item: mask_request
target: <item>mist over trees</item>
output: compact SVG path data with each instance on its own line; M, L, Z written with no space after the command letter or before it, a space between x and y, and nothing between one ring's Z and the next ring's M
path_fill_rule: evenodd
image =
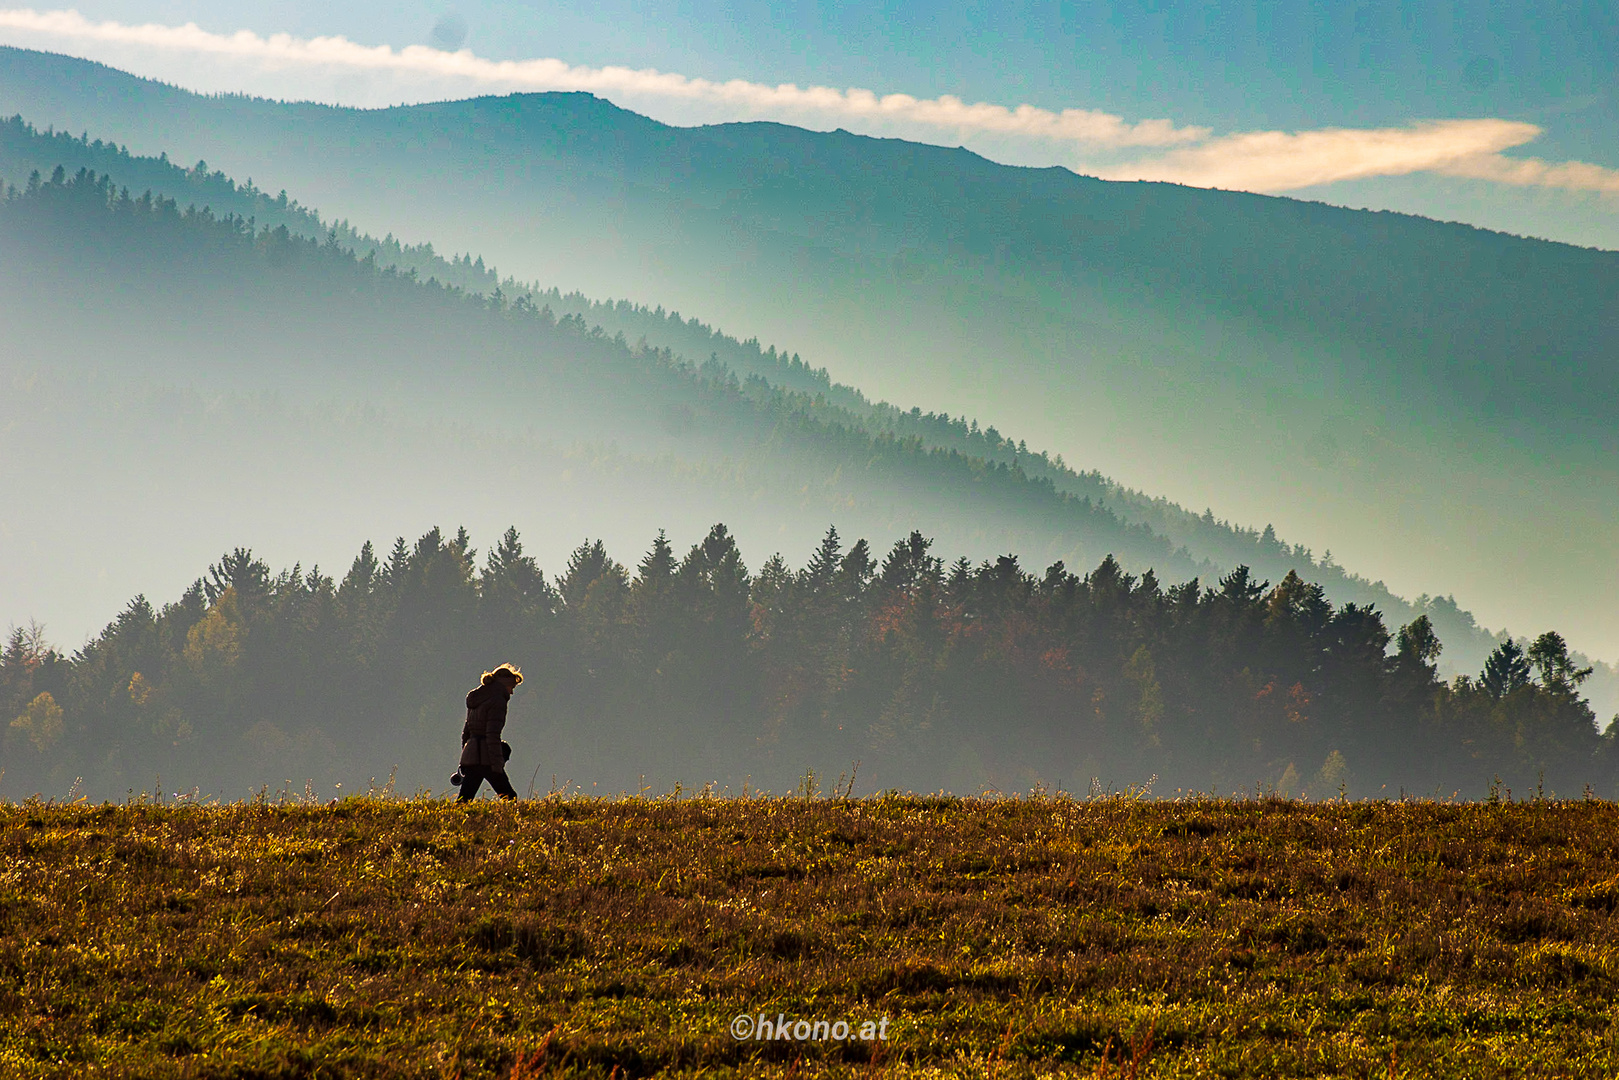
M660 541L632 570L596 540L577 549L562 574L544 576L511 532L481 561L464 532L362 553L341 580L299 567L278 574L243 549L229 553L175 603L133 602L107 630L69 658L28 627L10 637L4 656L5 794L66 790L78 777L96 795L162 786L239 795L260 784L360 784L399 765L403 784L437 786L453 748L457 699L480 669L509 658L530 670L531 767L540 778L618 789L714 782L789 790L808 769L830 778L858 761L869 784L925 789L1140 783L1157 774L1159 790L1270 787L1289 793L1485 793L1498 775L1505 787L1614 794L1611 744L1582 695L1591 672L1556 634L1498 648L1475 677L1439 679L1440 635L1426 612L1394 627L1366 603L1336 599L1305 575L1220 569L1164 536L1056 483L1057 463L974 424L916 410L883 427L869 410L737 373L717 356L702 364L500 289L483 296L346 249L332 230L322 240L118 187L108 176L57 169L8 191L0 208L0 239L28 257L4 270L10 281L89 319L95 294L124 305L128 337L172 325L214 352L176 350L161 375L194 374L200 362L255 378L253 348L289 348L319 381L351 372L365 340L402 381L424 360L470 380L464 401L482 422L500 411L484 389L491 371L542 393L556 423L628 432L649 447L698 447L731 457L756 492L821 491L946 507L987 529L1009 521L1044 541L994 560L940 562L922 531L909 534L884 557L830 534L800 569L772 557L750 572L729 529L717 528L682 557ZM1272 530L1251 539L1206 515L1202 525L1287 557ZM1049 559L1051 546L1080 553L1094 569L1079 577ZM45 318L18 333L60 330ZM261 342L244 328L275 327Z
M1155 493L1312 544L1319 568L1297 567L1343 602L1374 599L1339 587L1323 552L1371 551L1403 591L1450 591L1501 611L1556 610L1575 644L1610 646L1613 620L1585 597L1619 588L1611 564L1570 538L1612 533L1613 430L1601 403L1615 396L1610 344L1619 314L1619 256L1411 217L1175 185L1106 183L1059 169L1011 169L959 150L759 123L673 129L585 95L516 95L368 111L189 93L70 58L0 50L0 107L60 126L288 187L337 218L478 254L520 278L677 309L797 351L874 396L992 419L999 429ZM1231 538L1183 517L1111 497L1108 506L1226 569L1243 561L1279 579L1282 557L1224 554L1208 546ZM1528 588L1498 568L1532 545L1576 572ZM1464 654L1475 668L1492 643L1446 624L1447 663ZM1456 558L1447 538L1465 535L1476 558ZM436 270L422 273L472 290L473 282ZM1428 567L1444 568L1443 589L1428 586Z
M1374 608L1329 603L1320 587L1292 574L1272 585L1241 568L1206 586L1195 580L1165 589L1154 573L1127 574L1111 556L1081 575L1059 563L1031 572L1012 553L989 562L947 561L916 531L881 550L831 530L797 566L775 554L751 566L724 524L680 552L660 531L639 558L623 563L599 541L582 541L558 573L528 557L514 528L481 554L464 530L362 548L341 576L301 565L277 573L245 548L225 553L178 599L158 605L138 596L97 638L65 657L34 628L13 629L0 657L6 795L198 790L234 799L264 785L347 792L398 771L398 785L442 789L456 757L461 694L497 661L516 661L526 673L508 729L519 788L565 786L603 793L715 784L788 792L811 770L826 784L856 764L866 789L1018 790L1154 783L1155 792L1273 790L1292 795L1484 795L1491 791L1619 794L1619 727L1600 735L1564 641L1547 632L1526 650L1504 643L1480 675L1441 681L1434 664L1443 647L1425 616L1393 632Z
M807 501L854 510L867 519L954 520L959 534L1096 558L1106 551L1185 576L1204 571L1199 560L1085 497L1062 493L1016 466L927 445L919 437L870 432L856 415L815 396L779 389L755 374L744 379L713 359L698 365L644 342L635 342L498 291L486 298L385 267L327 240L304 239L281 227L255 230L253 222L118 188L105 175L59 171L14 190L0 207L0 240L24 257L0 269L9 286L0 302L16 312L18 354L40 356L43 372L83 372L85 397L112 373L220 387L270 385L297 399L342 392L418 419L471 423L483 443L503 433L539 430L554 441L608 440L630 454L725 478L762 508L753 515L776 524ZM83 267L100 267L96 288L86 288Z
M488 305L519 313L549 309L558 320L637 342L709 372L723 372L802 394L846 426L1010 468L1099 506L1166 539L1194 560L1177 572L1209 574L1244 563L1277 580L1291 570L1322 583L1336 602L1372 603L1404 621L1427 613L1450 644L1446 666L1475 667L1497 642L1449 597L1422 597L1409 602L1324 556L1278 539L1273 529L1245 528L1120 485L1097 471L1081 472L1027 443L970 419L871 401L857 389L831 381L825 369L755 340L740 341L694 318L621 300L600 301L504 276L471 255L440 256L431 244L403 245L391 235L380 240L358 232L344 220L330 223L285 194L272 198L249 183L238 184L201 162L187 169L163 159L132 156L126 149L84 136L36 130L19 116L0 123L0 173L24 188L30 169L49 175L67 162L57 185L91 182L121 190L133 183L150 185L152 198L176 214L227 219L277 238L310 240L351 253L380 272L484 297ZM162 264L156 252L115 254L104 248L84 255L110 261L131 257L151 271L142 277L166 283L148 302L153 308L210 292L237 273L262 278L262 266L194 273ZM1603 666L1595 681L1604 700L1613 696L1614 671ZM319 302L318 282L296 288L305 302ZM662 425L690 426L686 416L674 408ZM1162 573L1175 569L1156 553L1152 563ZM305 353L321 351L319 340L299 347ZM1129 562L1131 549L1108 544ZM183 263L202 266L194 256Z

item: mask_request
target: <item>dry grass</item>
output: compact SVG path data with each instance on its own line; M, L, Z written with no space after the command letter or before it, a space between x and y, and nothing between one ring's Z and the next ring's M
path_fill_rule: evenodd
M351 799L335 806L0 806L0 1073L7 1075L528 1077L545 1075L630 1076L1614 1076L1619 1070L1613 1001L1619 972L1619 809L1603 802L1309 804L1283 801L973 800L884 797L864 800L549 800L462 808L425 800ZM886 1043L737 1042L728 1031L733 1016L762 1013L812 1020L890 1019Z

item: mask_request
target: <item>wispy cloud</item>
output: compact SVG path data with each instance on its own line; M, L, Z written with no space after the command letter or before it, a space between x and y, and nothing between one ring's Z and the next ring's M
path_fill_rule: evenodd
M0 35L22 44L57 43L83 52L92 47L229 64L228 79L279 72L298 84L298 73L378 80L399 101L401 88L415 86L419 101L436 96L523 90L578 90L615 98L717 109L728 118L759 117L835 123L910 134L1046 148L1088 173L1111 179L1144 179L1258 192L1286 192L1343 181L1426 172L1498 183L1619 195L1619 171L1583 162L1555 163L1503 154L1541 136L1534 124L1491 118L1428 121L1396 128L1241 132L1216 137L1210 128L1157 119L1135 121L1097 110L971 103L949 95L929 99L860 89L711 80L656 70L573 65L558 59L499 61L421 46L365 46L340 37L296 38L286 34L214 33L197 27L90 21L75 11L0 10ZM1120 156L1145 152L1147 156L1120 162Z
M1130 121L1101 111L1078 109L1055 111L1024 104L1013 107L982 102L970 104L950 95L925 100L901 93L879 95L866 89L762 84L742 80L716 81L647 69L575 66L554 58L494 62L465 49L452 53L414 44L398 50L385 46L365 46L338 36L300 39L282 33L263 37L248 31L217 35L190 23L180 27L93 22L74 11L0 10L0 27L60 38L236 58L270 65L342 68L451 81L482 90L563 90L708 101L763 116L801 113L912 124L942 130L1028 137L1106 147L1159 147L1198 141L1210 135L1207 128L1179 127L1167 120Z
M1519 159L1497 154L1483 154L1461 158L1438 167L1435 171L1458 177L1487 180L1518 186L1531 186L1579 191L1592 191L1619 196L1619 171L1579 161L1549 163L1536 158Z
M1285 192L1350 180L1407 175L1422 172L1509 184L1619 195L1619 171L1583 162L1550 163L1534 158L1508 158L1503 151L1528 144L1543 134L1538 126L1522 122L1487 118L1420 122L1403 128L1361 129L1332 128L1294 133L1273 131L1238 133L1207 140L1159 155L1087 170L1106 179L1167 181L1195 186L1268 193Z
M1401 128L1365 129L1325 129L1295 133L1274 131L1231 134L1158 156L1097 170L1098 174L1110 179L1155 180L1210 187L1267 192L1287 191L1347 180L1445 170L1467 163L1499 157L1501 151L1533 141L1542 131L1532 124L1496 119L1471 119L1428 122Z

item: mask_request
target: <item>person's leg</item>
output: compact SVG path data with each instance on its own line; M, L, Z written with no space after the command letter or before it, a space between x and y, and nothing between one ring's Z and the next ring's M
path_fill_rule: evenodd
M484 778L484 770L479 766L462 766L463 781L460 790L458 802L468 802L474 799Z
M488 776L491 786L498 796L505 799L516 799L517 795L507 775L504 770L498 771L490 770Z

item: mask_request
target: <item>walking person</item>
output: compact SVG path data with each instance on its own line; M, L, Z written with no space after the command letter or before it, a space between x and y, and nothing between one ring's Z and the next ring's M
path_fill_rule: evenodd
M524 679L521 673L513 664L505 663L483 674L480 685L466 695L467 717L463 728L459 775L460 792L458 802L468 802L474 799L483 780L487 779L499 798L516 800L517 796L507 776L505 765L509 751L501 738L507 715L509 699Z

